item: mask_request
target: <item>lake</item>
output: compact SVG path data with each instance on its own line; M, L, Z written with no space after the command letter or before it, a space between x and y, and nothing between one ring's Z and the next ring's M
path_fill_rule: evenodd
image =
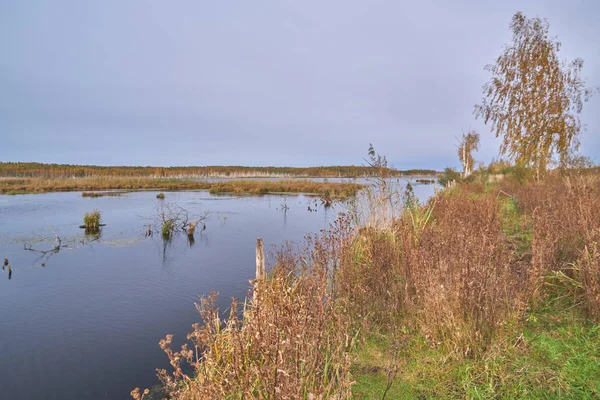
M220 293L217 305L224 311L233 297L245 298L255 271L255 245L257 236L263 238L268 261L273 258L267 253L287 241L301 243L305 235L326 228L345 207L340 204L326 210L316 198L302 195L232 196L214 196L204 191L193 192L167 192L165 201L179 206L198 216L208 212L205 231L198 229L191 244L184 233L166 243L156 234L146 238L147 225L155 220L161 200L156 199L157 192L134 192L112 197L83 198L79 192L0 196L0 261L8 257L13 271L9 281L7 269L0 273L0 394L6 399L128 399L130 391L136 387L144 388L157 384L156 368L166 368L170 364L157 343L168 333L174 334L174 348L178 348L199 318L194 306L199 296L214 290ZM100 236L86 236L80 226L85 211L100 210L105 223ZM433 194L433 185L417 185L413 187L418 198L425 200ZM41 253L55 247L55 233L60 236L62 248L56 253ZM393 180L396 185L403 186L407 180Z

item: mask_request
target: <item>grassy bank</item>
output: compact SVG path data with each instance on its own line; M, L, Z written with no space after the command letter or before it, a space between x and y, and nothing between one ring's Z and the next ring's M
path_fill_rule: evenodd
M382 304L389 313L367 328L352 370L357 383L353 388L353 397L359 399L388 398L595 398L600 395L600 320L600 260L598 256L600 233L600 182L597 177L553 177L538 183L517 184L509 180L501 185L464 185L444 194L434 208L435 218L416 243L400 245L401 259L393 269L404 285L415 278L413 299L404 299L391 309ZM395 243L405 234L397 231L383 241ZM412 261L415 270L406 270L411 262L406 253L415 250L419 256ZM372 248L372 261L389 252ZM370 266L381 270L387 263L380 262ZM385 288L396 286L391 281ZM400 287L391 293L403 292Z
M538 399L561 398L584 399L596 398L600 392L600 356L597 350L600 345L599 328L578 312L563 306L539 308L530 312L527 319L521 322L510 342L502 343L479 359L450 357L446 351L432 346L421 336L409 334L403 343L396 360L391 355L395 342L385 335L374 335L366 338L360 348L358 360L353 367L356 384L353 388L353 399L381 399L388 385L387 374L396 361L399 371L392 383L386 399L457 398L485 399L492 398L527 398Z
M223 182L207 182L185 179L166 179L146 177L89 177L87 178L55 178L51 179L35 178L0 178L0 194L15 194L38 193L65 191L137 190L162 190L166 191L191 190L208 190L212 193L252 194L285 193L306 193L337 198L353 197L362 186L358 184L348 183L318 182L307 180L235 180Z
M160 373L166 389L176 399L231 398L378 398L597 398L600 394L600 226L600 180L595 176L577 177L552 176L542 182L519 184L507 179L496 185L463 184L448 190L421 207L408 195L396 200L393 193L379 193L369 211L342 217L330 230L309 238L303 248L283 248L277 255L268 280L259 282L244 309L238 313L235 303L227 320L222 322L210 299L198 306L203 320L188 337L195 352L185 347L177 352L170 348L171 336L161 343L176 371ZM398 218L371 224L369 218L388 214L380 211L383 204L404 204ZM193 366L194 375L187 375L181 365L185 359ZM139 391L132 392L137 399L145 396Z

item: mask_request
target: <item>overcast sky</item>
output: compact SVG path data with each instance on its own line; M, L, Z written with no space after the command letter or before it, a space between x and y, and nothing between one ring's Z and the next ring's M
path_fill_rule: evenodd
M472 127L482 134L482 148L475 158L488 162L497 154L499 142L482 122L474 120L473 107L481 98L481 87L490 77L483 67L499 56L503 44L510 42L509 24L513 14L520 10L530 17L538 15L549 19L551 32L562 40L561 58L582 57L585 61L583 75L591 86L600 85L600 0L514 1L420 1L334 0L273 1L57 0L4 0L0 2L0 160L112 165L299 165L362 164L370 142L397 168L440 168L456 165L455 137ZM600 95L585 104L582 120L588 128L582 137L582 152L600 162Z

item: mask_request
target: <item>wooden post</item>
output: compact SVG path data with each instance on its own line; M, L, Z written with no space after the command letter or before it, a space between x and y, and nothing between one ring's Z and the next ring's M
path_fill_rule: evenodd
M264 246L261 238L257 238L256 251L256 280L262 280L266 278L265 267Z

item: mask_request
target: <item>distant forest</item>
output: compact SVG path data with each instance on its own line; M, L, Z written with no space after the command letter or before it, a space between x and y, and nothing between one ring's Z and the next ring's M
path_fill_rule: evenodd
M296 167L260 167L238 166L195 166L173 167L131 166L102 166L84 165L50 164L27 162L0 162L0 177L23 177L56 178L101 176L126 177L184 178L193 178L229 177L233 178L248 177L320 177L324 178L345 177L367 177L376 175L382 171L366 166L327 166L294 168ZM391 176L430 176L437 175L438 171L427 169L417 169L405 170L387 169L387 173Z

